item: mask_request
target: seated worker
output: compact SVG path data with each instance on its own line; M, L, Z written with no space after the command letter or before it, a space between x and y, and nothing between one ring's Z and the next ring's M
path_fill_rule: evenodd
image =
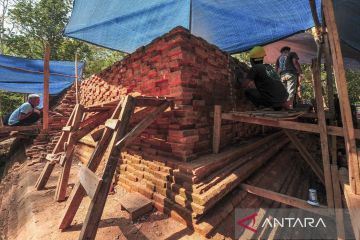
M245 81L241 85L246 88L245 93L246 97L257 107L270 107L276 110L281 110L282 108L286 108L286 103L288 96L287 91L284 86L280 80L279 76L271 65L263 63L263 60L266 55L264 48L260 46L256 46L249 52L250 58L251 68L249 72ZM256 88L250 88L253 82Z
M8 125L13 126L23 126L30 125L34 123L39 120L41 115L40 111L36 108L40 103L40 96L36 94L30 94L28 97L28 101L24 103L11 114L8 120Z

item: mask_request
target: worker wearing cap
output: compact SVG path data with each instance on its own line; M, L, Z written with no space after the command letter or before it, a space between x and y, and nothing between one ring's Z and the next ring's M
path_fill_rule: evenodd
M299 59L298 55L294 52L290 51L290 47L286 46L280 49L281 54L276 62L276 71L280 74L280 78L285 87L289 93L287 105L288 105L288 108L293 108L293 107L297 93L299 92L301 97L300 88L301 75L302 73L301 67L298 61Z
M241 85L246 88L245 93L246 97L257 107L271 107L275 110L280 110L284 107L286 107L286 103L288 96L287 91L284 86L281 82L279 76L271 65L262 63L266 54L264 48L260 46L256 46L251 50L249 54L250 56L251 68L247 76L247 79ZM256 88L251 88L252 82L253 82Z
M8 120L8 125L13 126L21 126L30 125L35 122L39 120L40 116L41 115L39 110L35 108L40 104L40 96L36 94L30 94L28 97L28 101L24 103L11 114Z

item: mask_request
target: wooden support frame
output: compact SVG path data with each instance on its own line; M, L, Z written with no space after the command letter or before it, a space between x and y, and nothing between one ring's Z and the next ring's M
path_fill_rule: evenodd
M328 136L326 126L326 121L325 116L323 99L320 73L321 53L321 45L318 45L318 54L317 59L313 60L312 65L313 80L315 95L318 119L318 124L320 136L321 149L322 155L322 160L324 173L326 194L327 198L327 203L330 208L334 208L334 196L333 191L331 170L330 161L329 149Z
M56 164L59 163L63 167L59 178L55 194L55 201L61 201L65 200L66 196L66 190L68 183L69 176L72 163L72 157L75 146L78 140L79 140L90 132L95 128L100 125L104 123L111 113L110 111L104 112L100 112L89 118L83 121L82 120L85 113L83 105L77 104L74 109L70 116L66 125L63 129L61 136L51 154L47 158L51 160L51 158L59 154L63 155L56 160L48 161L42 171L35 185L36 190L40 190L44 188Z
M65 153L64 157L60 163L63 167L60 175L58 181L55 193L55 198L54 196L55 201L64 201L66 197L66 191L72 163L72 155L75 148L76 140L73 135L74 135L74 131L70 131L68 135L66 143L67 147L64 146ZM78 103L75 107L74 111L75 111L71 126L71 129L78 129L84 113L83 110L83 106L79 104Z
M114 128L112 123L111 125L106 127L101 138L97 144L95 149L87 165L87 170L94 172L103 158L106 162L106 165L102 177L92 198L88 212L81 231L79 239L94 239L96 235L98 225L105 205L111 182L117 166L120 151L137 137L163 112L171 105L169 101L162 102L159 106L155 108L141 121L131 130L126 135L126 130L131 117L134 111L136 100L130 96L127 96L121 109L117 107L112 117L114 119L118 118L121 123ZM60 229L65 229L70 225L83 198L89 190L86 191L80 181L75 186L71 194L64 216L60 225Z
M213 136L213 153L218 153L220 148L220 144L221 126L221 113L222 109L220 105L215 105L214 108L214 117Z
M344 213L342 207L342 197L341 193L339 176L338 169L337 165L333 164L331 166L331 171L333 184L334 194L334 203L335 211L336 223L338 239L345 239L344 218Z
M37 131L39 132L42 127L41 125L37 124L38 125L24 126L6 126L0 127L0 133L9 133L13 131L23 132L32 131Z
M285 129L301 131L315 133L320 133L319 128L317 124L313 124L281 120L272 118L262 117L261 116L257 117L250 116L238 115L235 113L222 113L222 119L227 120L238 121L246 123L262 125L267 126L280 128ZM327 126L327 134L342 137L344 136L342 128L333 126ZM355 133L356 139L360 139L360 130L356 128Z
M313 159L311 155L307 150L306 148L301 142L296 135L288 130L283 130L288 137L294 145L298 150L303 158L308 164L319 179L323 184L325 184L324 175L322 170L315 160Z
M301 209L321 215L328 216L334 216L334 210L322 205L316 207L311 205L307 203L307 201L276 192L243 183L244 184L240 184L240 189L255 195L285 204L294 207ZM321 211L318 210L320 209Z
M349 97L347 88L345 71L342 53L341 51L340 40L335 19L333 1L322 1L322 5L324 14L324 19L326 24L332 56L334 71L336 86L340 101L340 107L343 126L343 132L345 140L346 151L348 160L349 170L349 180L352 191L356 194L360 194L360 167L357 152L355 140L354 126L353 125Z
M44 63L44 82L43 101L43 130L47 130L49 126L49 84L50 70L49 65L50 59L50 55L51 51L49 43L45 43Z

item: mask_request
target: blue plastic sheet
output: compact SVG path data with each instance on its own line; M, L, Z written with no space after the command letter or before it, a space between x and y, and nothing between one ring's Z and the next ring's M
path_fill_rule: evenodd
M0 55L0 89L2 90L21 93L43 93L43 84L44 80L43 67L43 60L27 59L3 55ZM72 85L75 79L75 69L74 62L66 61L50 61L49 93L52 95L56 95ZM78 75L81 76L84 65L84 62L78 62Z
M148 44L155 38L162 35L177 26L182 26L190 29L193 34L201 37L230 53L240 52L248 49L256 45L261 45L281 39L312 27L314 25L308 0L196 0L112 0L103 1L93 0L75 0L72 14L69 22L65 30L65 35L110 48L130 53L134 51L139 47ZM321 1L316 0L319 11Z

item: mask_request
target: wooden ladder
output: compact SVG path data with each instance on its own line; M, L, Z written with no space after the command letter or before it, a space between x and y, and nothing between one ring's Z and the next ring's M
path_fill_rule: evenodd
M137 137L163 112L170 106L170 101L162 99L150 98L135 98L127 95L121 105L117 106L110 119L106 120L105 128L100 139L97 144L86 166L81 167L79 175L79 180L75 185L69 198L65 213L61 222L59 228L63 230L67 228L71 223L83 199L86 195L90 197L91 201L80 235L79 239L95 239L96 233L110 188L112 180L116 170L122 149L130 143ZM136 106L153 106L150 112L146 112L146 116L133 128L127 132L131 116L138 114L133 112ZM102 160L106 162L105 168L100 178L95 173L99 165ZM146 108L139 112L148 110Z
M42 171L35 185L36 190L43 190L56 164L59 164L62 168L62 170L57 184L55 196L55 201L64 201L66 197L66 191L72 163L72 156L77 142L86 135L98 126L104 123L106 119L110 116L112 107L105 108L89 107L85 107L80 104L76 104L73 111L70 116L65 127L63 127L61 135L52 153L47 155L46 158L48 161ZM88 112L98 112L84 121L84 114Z

